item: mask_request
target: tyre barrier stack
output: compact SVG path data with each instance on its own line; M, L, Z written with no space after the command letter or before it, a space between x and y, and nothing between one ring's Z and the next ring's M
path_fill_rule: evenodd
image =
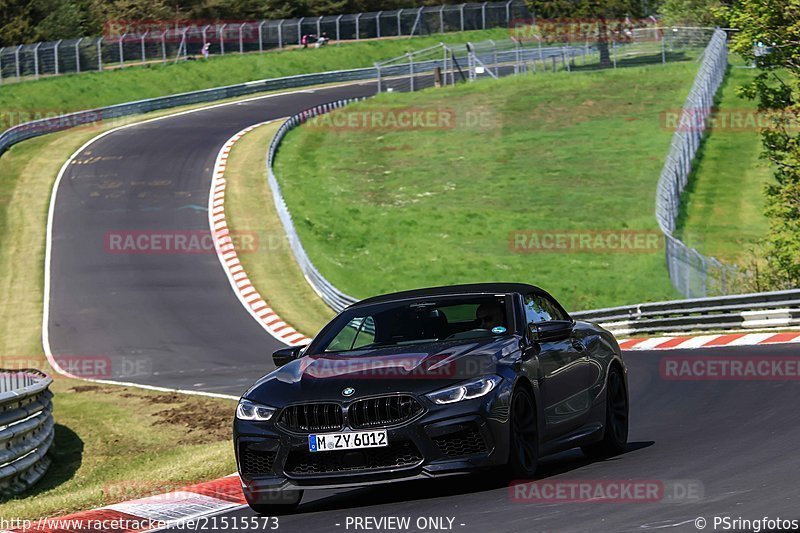
M0 497L9 497L29 489L43 477L51 462L48 453L54 439L54 427L52 398L53 394L49 388L53 379L41 371L32 369L16 370L0 370Z

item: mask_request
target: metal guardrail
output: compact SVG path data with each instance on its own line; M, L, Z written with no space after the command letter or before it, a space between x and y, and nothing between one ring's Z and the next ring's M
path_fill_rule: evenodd
M48 389L53 379L41 371L32 369L18 370L0 370L0 495L5 497L20 493L34 485L45 473L51 462L47 454L54 439L54 423L52 415L52 392Z
M624 335L723 330L762 330L786 328L800 326L800 289L783 291L755 293L648 303L572 313L573 318L599 323L617 335Z
M303 87L314 85L374 79L376 75L375 68L367 68L333 71L299 75L254 81L245 83L154 98L72 113L24 123L8 129L0 134L0 155L12 145L24 140L46 134L65 130L77 126L98 124L106 120L193 104L211 102L236 97L270 91Z
M271 142L267 154L267 165L268 182L273 198L276 210L283 226L296 261L309 284L324 302L337 312L359 300L344 293L331 284L316 268L311 261L301 243L289 211L274 173L273 162L280 145L288 132L305 122L309 119L362 99L345 99L313 108L292 116L283 123L276 133Z

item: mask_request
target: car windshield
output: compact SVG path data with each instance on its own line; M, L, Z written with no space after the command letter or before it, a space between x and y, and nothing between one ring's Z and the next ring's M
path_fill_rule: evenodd
M389 347L443 341L488 338L507 334L510 328L507 315L507 295L463 295L398 301L374 304L346 311L337 317L321 339L316 352L341 352L383 347Z

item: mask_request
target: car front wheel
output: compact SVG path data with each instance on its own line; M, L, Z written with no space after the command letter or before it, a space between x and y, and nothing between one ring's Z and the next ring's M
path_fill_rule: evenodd
M609 457L623 453L626 449L628 433L628 397L624 379L621 370L614 365L609 373L606 395L606 420L603 440L597 443L582 447L582 451L590 458L598 458Z
M510 475L516 478L531 478L535 476L538 464L538 437L537 416L534 402L529 392L521 388L517 388L512 395L510 410L510 441L509 458L507 468Z

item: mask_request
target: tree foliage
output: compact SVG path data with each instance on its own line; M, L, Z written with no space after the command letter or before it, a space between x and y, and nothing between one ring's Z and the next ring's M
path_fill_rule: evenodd
M759 110L773 117L771 126L762 132L764 155L774 166L775 181L766 187L767 205L766 213L771 228L764 248L768 267L767 282L774 288L797 287L800 283L800 0L741 0L731 11L731 24L740 30L733 39L733 50L754 62L762 70L753 82L741 89L745 95L758 101Z

